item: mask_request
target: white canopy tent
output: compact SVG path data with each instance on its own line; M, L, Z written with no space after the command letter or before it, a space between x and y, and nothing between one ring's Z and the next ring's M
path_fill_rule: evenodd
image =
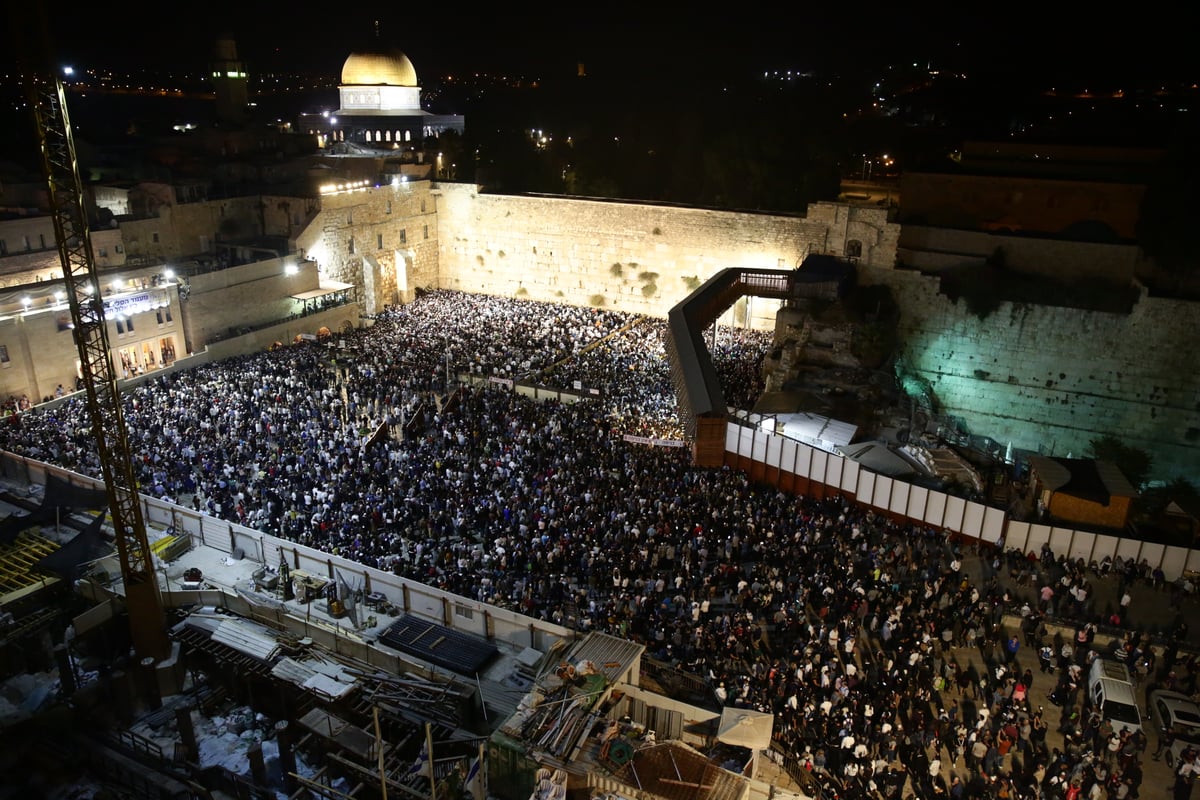
M751 765L745 774L752 779L757 771L759 753L770 747L773 730L774 715L749 709L725 707L722 712L718 727L717 740L723 743L750 749L752 753Z

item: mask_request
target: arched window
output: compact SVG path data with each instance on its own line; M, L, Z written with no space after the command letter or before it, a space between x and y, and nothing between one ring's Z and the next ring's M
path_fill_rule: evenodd
M386 141L390 142L392 139L392 135L391 131L385 131L384 136Z
M861 258L862 254L862 243L858 240L848 240L846 244L846 257L851 258Z
M372 135L370 131L366 131L364 135L365 137L365 141L367 142L371 142L372 140Z

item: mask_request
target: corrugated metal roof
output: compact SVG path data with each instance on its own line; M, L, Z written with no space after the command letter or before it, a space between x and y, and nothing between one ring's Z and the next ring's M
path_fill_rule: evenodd
M705 755L682 743L672 741L637 749L632 759L614 772L614 777L625 784L665 800L741 800L746 790L747 778L714 765Z
M279 651L280 647L277 639L261 626L232 619L222 621L212 634L212 640L247 655L266 661L274 657Z
M1052 492L1062 490L1070 494L1087 497L1105 492L1110 495L1121 497L1136 497L1138 493L1116 465L1102 460L1051 457L1031 454L1028 458L1031 468L1037 475L1044 487ZM1097 487L1087 486L1089 482L1097 479L1102 485L1103 492Z
M639 661L645 648L642 644L607 634L595 632L589 634L574 647L563 660L574 667L583 662L591 662L597 672L603 674L610 682L616 679Z

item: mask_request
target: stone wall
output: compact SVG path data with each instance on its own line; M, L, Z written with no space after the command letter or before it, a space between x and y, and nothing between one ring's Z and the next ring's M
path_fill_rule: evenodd
M53 394L59 383L71 392L75 387L79 354L70 323L69 307L62 305L35 308L29 313L0 316L0 346L4 347L0 360L0 398L25 395L36 401ZM163 360L162 346L165 340L172 343L178 356L184 355L183 331L178 296L173 288L150 290L158 299L169 299L171 308L160 317L157 310L144 310L125 320L122 330L118 332L115 314L107 323L107 336L116 378L124 378L119 353L123 350L133 350L144 358L148 352L153 353L155 362L147 365L151 374Z
M887 222L887 211L824 202L810 206L807 216L767 215L603 201L479 194L471 185L443 185L439 191L438 221L439 229L438 285L443 288L605 308L660 317L718 270L736 267L790 269L799 265L809 253L845 254L848 240L858 241L863 262L892 267L899 228ZM753 327L772 328L778 304L756 299L749 307Z
M904 225L900 238L898 255L905 265L924 271L935 271L967 265L981 265L999 249L1003 251L1006 267L1014 271L1062 280L1098 279L1118 284L1127 284L1133 280L1141 264L1141 254L1137 245L1103 244L993 234L989 233L911 225Z
M194 350L200 351L211 341L228 336L231 329L284 319L297 312L300 306L291 295L318 289L319 279L315 261L297 261L293 256L232 267L192 276L189 281L189 296L186 307L188 340ZM287 274L286 267L294 263L297 268L296 274Z
M1054 455L1087 455L1091 440L1108 433L1152 455L1154 478L1194 477L1200 464L1200 379L1191 342L1200 323L1200 304L1142 296L1129 315L1081 311L1069 308L1004 304L984 321L938 292L938 279L911 272L863 268L859 282L890 285L902 312L900 327L907 366L928 382L945 412L962 420L970 431L1022 449Z
M1136 235L1135 227L1145 186L1137 183L1103 182L1095 179L1065 180L988 175L907 172L901 177L900 194L902 198L902 222L944 227L1037 232L1059 234L1083 220L1105 227L1124 240L1133 240Z
M428 181L409 181L322 196L321 209L295 240L300 252L318 262L324 277L356 286L363 312L372 315L388 305L411 300L417 287L433 288L438 284L438 219L439 199Z

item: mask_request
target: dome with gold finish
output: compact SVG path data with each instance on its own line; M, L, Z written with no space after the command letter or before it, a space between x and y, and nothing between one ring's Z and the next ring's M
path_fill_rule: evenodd
M352 53L344 63L341 74L341 85L352 85L365 86L378 85L415 87L419 85L415 69L408 57L401 51L394 49L383 51L361 52Z

